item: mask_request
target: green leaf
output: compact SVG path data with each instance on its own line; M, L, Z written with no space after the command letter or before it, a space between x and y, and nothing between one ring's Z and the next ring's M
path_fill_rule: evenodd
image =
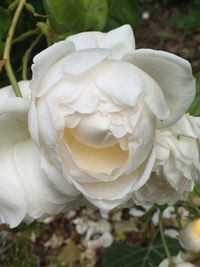
M105 25L107 18L108 8L107 1L105 0L82 0L84 16L84 26L83 31L90 30L95 30L99 31L103 29Z
M200 184L198 183L196 183L194 188L194 192L199 196L200 196Z
M178 37L176 33L175 35L175 33L164 30L159 30L161 31L158 31L154 34L157 36L168 39L177 39Z
M1 7L0 8L0 39L2 38L2 34L3 36L7 31L9 27L11 20L9 12L5 9Z
M129 24L135 29L137 25L139 16L138 10L137 1L131 0L111 0L110 3L109 13L107 22L106 26L106 30L110 30L116 28L125 24Z
M0 60L3 56L4 48L5 47L5 43L0 40Z
M21 42L34 35L38 34L39 30L37 29L32 29L34 30L30 30L26 32L24 32L15 38L13 39L12 44L17 44L15 43Z
M157 239L148 247L130 247L125 245L121 243L114 243L111 247L106 250L103 256L102 263L102 267L140 267L148 267L155 266L157 267L161 261L165 258L166 258L165 252L162 244L162 240ZM176 255L181 249L181 247L178 242L177 240L169 238L166 237L167 243L172 255Z
M200 116L200 77L199 77L196 82L196 94L194 99L188 111L190 115L196 116Z
M107 6L107 0L59 0L60 1L54 0L44 0L43 2L46 13L49 17L50 24L55 31L60 35L64 34L68 32L72 33L76 33L81 31L94 30L102 30L106 23L108 7Z

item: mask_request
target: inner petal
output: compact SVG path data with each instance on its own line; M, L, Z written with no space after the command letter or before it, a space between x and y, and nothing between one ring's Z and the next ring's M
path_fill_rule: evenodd
M69 131L70 130L66 128L64 131L64 138L68 145L71 151L73 157L78 167L85 170L94 172L99 173L111 174L113 170L122 166L127 160L129 155L129 151L125 151L120 148L119 144L115 144L109 147L99 148L91 147L84 144L80 142L76 139L73 136Z
M71 133L80 143L90 147L97 148L102 148L112 146L117 143L117 139L112 134L110 130L109 131L110 123L110 117L109 115L105 116L103 116L98 112L93 114L82 117L79 123L75 128L71 128L70 131Z

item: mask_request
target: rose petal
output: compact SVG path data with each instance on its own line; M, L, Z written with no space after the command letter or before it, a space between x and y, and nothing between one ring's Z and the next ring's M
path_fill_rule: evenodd
M13 154L13 145L4 145L0 144L0 181L1 185L0 196L0 223L4 223L9 224L11 228L15 227L24 219L26 212L26 206L24 193L22 184L19 178L16 166L14 163Z
M107 209L112 209L125 202L131 197L131 193L137 190L144 185L149 178L155 159L155 149L153 149L147 161L138 168L136 172L126 176L122 176L115 180L110 182L99 182L81 183L77 183L74 179L73 182L78 189L85 195L86 199L99 208L109 210Z
M162 51L158 51L149 49L138 49L132 53L125 56L123 59L131 63L140 68L145 72L151 76L160 86L165 96L167 102L170 108L170 112L167 118L162 121L158 122L158 128L166 127L172 125L176 121L186 112L193 100L195 93L195 80L192 74L191 66L189 62L173 54Z
M13 151L15 146L17 142L23 141L29 137L27 126L27 113L30 102L29 100L22 98L16 97L13 90L11 86L7 86L0 90L0 159L0 182L1 186L0 195L0 222L9 224L11 228L18 225L24 218L26 210L26 206L23 189L17 170L14 160L13 155ZM29 82L25 81L18 84L23 93L31 92L27 86Z
M50 214L56 214L60 212L64 209L67 202L72 200L72 198L64 195L56 189L48 178L42 170L40 163L40 153L38 149L34 144L30 138L28 140L20 143L15 146L14 153L14 159L21 182L22 182L27 206L26 211L28 215L34 218L39 218L45 215Z
M30 86L32 93L35 96L40 96L44 93L56 82L61 78L63 74L62 72L62 68L57 68L53 65L58 61L67 55L74 51L74 46L72 42L66 41L61 41L57 43L56 43L50 47L44 50L35 56L33 60L34 64L32 66L33 77L31 81ZM48 75L47 79L45 79L45 84L44 81L41 85L42 79L46 78L45 77L45 75L52 66L53 70L51 71L51 75Z
M70 54L70 55L67 56L64 62L64 71L68 73L70 73L76 75L80 74L88 70L108 58L111 53L111 50L109 49L88 49L86 50L78 51Z
M116 59L120 59L127 53L135 49L135 41L132 29L129 25L125 25L107 33L95 32L86 32L73 35L67 38L67 40L71 41L75 44L76 50L81 50L93 48L105 48L112 49L112 54L111 58Z
M64 178L63 174L59 171L60 169L61 171L62 167L61 165L59 170L54 163L52 162L51 158L47 158L46 156L42 155L41 160L41 166L42 170L43 170L48 178L57 190L61 192L62 194L73 197L78 195L80 193L72 183L70 178L65 176Z
M104 62L99 65L91 70L91 76L96 85L99 89L115 99L120 102L131 107L135 106L140 96L144 96L147 103L156 115L160 118L166 118L169 113L169 109L162 92L158 84L148 75L138 68L126 62L120 61L109 60L109 61Z

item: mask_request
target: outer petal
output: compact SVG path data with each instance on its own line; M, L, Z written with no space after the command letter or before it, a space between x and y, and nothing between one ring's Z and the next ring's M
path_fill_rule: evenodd
M30 107L28 115L28 126L29 132L31 136L35 143L39 146L39 137L38 120L36 107L34 102L32 102L30 106Z
M14 163L13 156L13 146L7 145L3 145L5 146L0 145L0 182L1 186L0 195L0 223L5 223L10 225L10 227L15 227L23 220L26 213L26 207L23 187L18 175L16 167Z
M160 86L166 98L168 104L170 108L170 113L166 119L158 122L158 128L166 127L171 125L179 119L186 112L193 100L195 93L195 79L192 74L191 66L189 62L173 54L162 51L158 51L149 49L139 49L130 54L129 54L124 57L124 60L130 62L143 70L151 76Z
M29 137L27 122L27 115L30 102L28 99L15 97L11 87L7 87L0 90L0 165L0 182L1 186L0 195L0 222L9 224L12 228L16 226L26 217L39 218L44 216L47 214L54 214L59 212L64 209L67 202L73 200L74 198L68 195L63 195L47 177L41 168L40 152ZM27 81L19 84L23 94L24 93L29 97L26 90L28 85Z
M67 55L74 51L74 47L72 43L68 41L60 41L62 42L55 43L55 44L36 55L33 60L34 64L32 65L33 77L31 81L30 86L33 96L39 95L42 94L38 90L39 84L40 86L41 81L48 70L58 61ZM55 68L51 76L48 76L48 84L46 84L46 88L48 89L50 87L62 77L62 70Z
M0 195L0 223L6 223L13 227L17 226L23 219L25 215L26 209L23 187L19 178L15 163L14 164L13 151L16 143L21 141L25 139L29 136L27 128L27 116L28 108L30 103L29 100L22 98L17 98L14 93L11 86L7 86L0 90L0 159L0 182L1 186ZM20 88L23 95L28 97L29 99L30 91L28 87L29 81L24 81L19 83Z
M161 205L166 203L170 204L174 204L177 200L181 198L181 197L175 189L162 177L152 174L150 179L148 181L144 186L134 193L133 198L136 203L140 205L153 205L154 203L161 204Z
M34 218L39 218L47 214L56 214L63 210L67 202L73 200L73 197L64 195L57 190L42 170L41 168L40 153L38 149L30 139L20 143L15 147L14 152L14 158L17 168L20 179L23 185L27 208L26 207L26 211L28 215Z
M130 52L135 49L135 41L131 26L129 25L125 25L107 33L95 32L86 32L73 35L67 38L67 40L71 41L75 44L76 50L80 50L94 48L107 48L112 49L112 54L111 58L116 59L121 59L126 53Z
M7 145L14 144L25 139L29 136L27 128L27 114L30 103L30 101L24 98L20 98L16 97L13 91L11 86L8 86L1 89L0 90L0 126L1 124L0 131L0 150L2 145ZM23 89L29 91L29 88L25 88L27 84L27 81L19 83L20 89L22 89L21 86L22 84Z

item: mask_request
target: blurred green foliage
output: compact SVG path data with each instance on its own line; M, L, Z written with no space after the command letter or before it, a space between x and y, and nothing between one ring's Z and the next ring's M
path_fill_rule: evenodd
M0 266L3 267L31 267L36 266L36 263L39 262L39 257L34 253L33 248L30 243L30 238L33 231L35 235L38 235L40 230L39 229L39 224L35 223L31 226L27 228L24 224L19 228L9 232L4 231L0 232L0 258L4 253L5 257L1 258Z
M101 31L105 25L107 17L108 9L108 5L107 0L76 0L78 1L68 0L69 1L63 0L58 1L56 0L43 0L45 11L48 16L50 24L55 32L60 35L65 34L69 35L78 32L92 30L97 30Z
M192 32L196 29L200 29L200 1L198 0L194 0L192 1L187 1L190 2L190 3L187 10L186 10L184 14L182 14L180 10L177 8L175 8L174 13L169 20L169 22L176 25L187 35L192 34Z
M134 28L132 29L136 29L138 22L139 17L138 6L137 1L131 0L122 0L124 1L116 0L112 0L108 1L109 5L109 9L108 14L107 21L105 29L107 31L118 27L124 24L129 24Z
M23 56L30 47L39 34L43 36L32 49L31 53L32 55L44 49L48 46L73 34L84 31L108 31L124 24L129 24L135 29L138 21L137 1L133 0L79 0L73 1L75 0L30 0L26 2L25 7L20 17L15 34L15 36L12 47L12 55L15 55L11 59L18 80L21 80L21 76L23 64ZM0 3L0 59L2 58L4 49L5 42L8 30L11 23L11 19L20 0L5 0ZM0 82L0 86L3 86L9 83L6 76L3 68L1 66L4 63L0 61L0 69L3 69L0 73L1 77ZM29 68L29 72L28 77L30 77L31 73Z
M198 29L200 25L200 0L180 1L164 0L161 5L159 1L151 0L77 0L28 0L20 17L15 34L15 38L13 42L12 51L12 61L17 79L21 79L23 55L32 45L32 44L39 34L43 36L32 49L29 60L29 67L32 60L33 55L44 49L48 46L73 34L84 31L107 31L125 24L130 24L136 33L137 28L140 23L143 12L147 10L150 14L159 14L161 8L167 9L173 7L172 13L166 23L174 24L179 28L187 35ZM11 19L20 0L5 0L0 2L0 60L2 57L6 38L9 27L11 23ZM164 30L157 33L161 38L174 38L173 33ZM1 66L4 63L0 62L0 66L3 70L0 72L1 78L1 86L9 83L7 79L3 68ZM32 76L29 68L28 77Z
M162 260L166 257L162 242L160 239L152 239L148 246L140 247L134 246L130 247L121 243L115 243L109 248L104 252L102 260L102 267L140 267L138 266L145 267L157 267ZM172 255L176 255L181 249L181 247L178 241L170 238L166 238L167 243L169 248Z

